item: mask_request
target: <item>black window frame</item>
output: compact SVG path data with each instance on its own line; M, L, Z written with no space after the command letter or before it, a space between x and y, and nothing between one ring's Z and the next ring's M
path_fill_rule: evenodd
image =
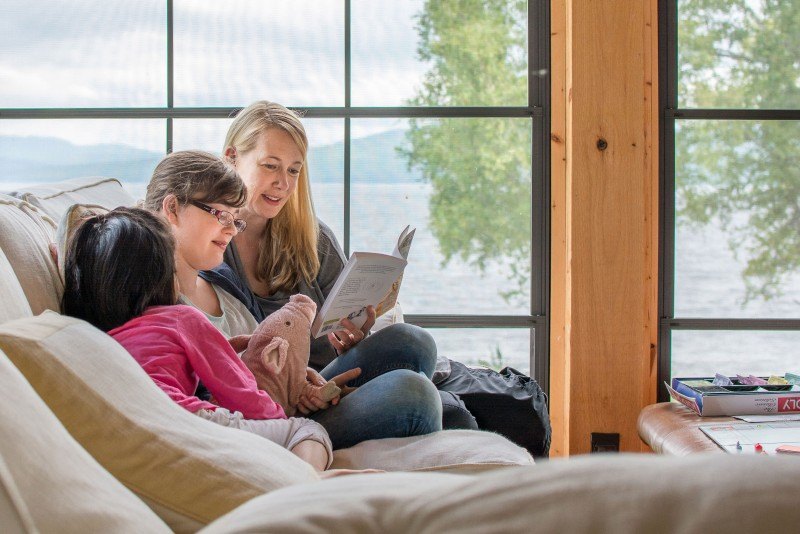
M660 113L659 144L660 148L659 195L659 303L658 348L659 356L657 396L659 402L669 401L668 391L660 385L671 380L671 339L673 331L720 331L800 331L800 318L764 318L676 317L674 304L675 286L675 130L676 120L800 120L800 110L780 109L744 109L678 108L678 5L680 0L659 0L659 91Z
M531 175L532 183L531 191L532 221L530 308L528 315L495 315L405 314L406 322L429 328L527 328L530 332L530 372L545 391L549 390L550 179L550 4L543 0L529 0L527 5L528 27L528 101L526 106L487 107L352 107L351 99L351 0L344 0L345 99L343 107L306 107L293 109L302 110L305 118L343 119L344 123L344 227L343 246L346 254L350 254L350 172L351 120L368 118L527 118L531 120L532 143ZM36 108L0 108L0 119L164 119L166 131L165 154L173 150L173 119L228 119L242 107L174 107L174 9L173 0L165 0L167 7L167 84L166 107Z

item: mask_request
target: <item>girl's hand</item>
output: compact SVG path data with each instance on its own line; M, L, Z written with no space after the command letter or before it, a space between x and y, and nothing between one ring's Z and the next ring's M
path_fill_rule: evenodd
M367 318L365 322L360 329L353 324L350 320L344 318L341 322L345 329L329 333L327 338L336 351L339 356L363 340L374 325L376 317L374 307L370 305L366 308Z
M304 416L322 409L326 409L332 405L337 405L342 397L350 393L356 389L355 387L347 387L345 384L361 375L361 368L354 368L338 375L330 379L340 387L342 391L340 395L334 398L329 402L325 402L314 396L310 397L304 394L300 396L298 405L296 407ZM324 386L327 382L319 373L308 366L307 371L307 380L313 385L319 387Z

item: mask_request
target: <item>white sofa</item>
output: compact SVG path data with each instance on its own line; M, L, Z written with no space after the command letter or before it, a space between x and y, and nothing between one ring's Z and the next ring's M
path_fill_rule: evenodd
M173 404L114 340L85 322L57 314L61 281L47 246L55 239L55 217L74 202L108 205L107 189L119 194L119 184L112 181L86 180L30 192L24 200L0 194L0 395L0 532L329 532L542 532L771 531L800 520L793 492L800 462L792 458L732 457L723 454L676 459L625 456L554 460L535 466L526 451L497 435L472 431L447 431L416 438L370 441L336 453L335 467L378 467L389 472L321 480L314 471L287 451L257 436L205 422ZM728 513L732 504L744 506L742 513Z

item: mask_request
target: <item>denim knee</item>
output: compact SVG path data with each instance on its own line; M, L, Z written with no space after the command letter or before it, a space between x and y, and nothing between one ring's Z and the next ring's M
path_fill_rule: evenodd
M390 372L393 387L391 391L392 410L396 413L406 414L408 420L411 426L407 430L407 436L427 434L442 429L442 402L438 391L429 379L416 372L401 369Z
M437 357L437 349L435 341L429 332L420 327L406 323L397 323L378 332L374 336L381 336L381 345L385 347L391 347L400 352L402 357L405 361L415 363L418 370L430 378L435 368Z

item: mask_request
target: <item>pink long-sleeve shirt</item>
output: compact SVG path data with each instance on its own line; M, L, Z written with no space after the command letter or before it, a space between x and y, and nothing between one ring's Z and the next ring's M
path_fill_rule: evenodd
M240 411L246 419L267 419L286 418L284 410L263 391L258 389L253 375L238 356L226 339L208 320L201 312L191 306L176 305L149 307L143 314L108 332L118 342L130 353L157 385L177 403L194 414L201 409L214 410L216 406L193 395L200 380L220 405L230 411Z

